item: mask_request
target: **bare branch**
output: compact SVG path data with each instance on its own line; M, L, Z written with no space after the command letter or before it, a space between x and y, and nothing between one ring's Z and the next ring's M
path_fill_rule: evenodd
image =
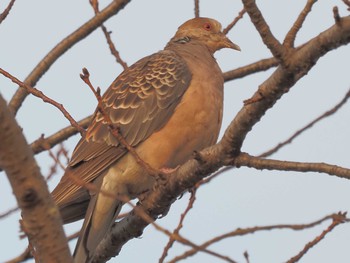
M195 13L195 17L199 17L199 0L194 0L195 8L194 7Z
M333 18L334 16L335 23L339 23L341 18L339 14L339 11L337 6L334 6L333 11Z
M62 142L72 136L78 133L78 131L76 127L72 126L69 126L62 129L46 138L43 135L33 142L30 145L34 154L37 154L48 149L52 148L56 145ZM79 127L81 127L85 130L87 128L91 121L92 116L88 116L78 122Z
M13 207L15 208L12 208L8 210L7 211L0 214L0 219L2 219L8 216L17 211L18 211L19 208L17 207Z
M313 4L316 3L317 0L308 0L304 8L291 28L287 34L283 43L284 46L289 47L294 47L294 44L296 36L298 32L301 28L306 18L306 17L311 11Z
M243 18L243 16L246 12L244 8L238 13L238 14L234 20L228 25L227 26L223 31L224 34L227 34L236 24L239 20Z
M185 210L181 215L180 220L177 227L176 227L171 236L169 236L169 240L163 251L162 255L159 260L159 263L165 262L164 261L165 259L168 253L168 252L172 246L174 244L175 240L173 237L173 235L178 235L180 231L183 226L183 222L185 218L188 213L193 207L193 205L196 199L196 192L197 188L193 188L191 192L190 198L187 206Z
M274 57L281 61L285 60L286 54L286 50L280 42L274 37L267 24L265 20L257 6L255 0L242 0L245 9L249 15L255 27L259 33L264 43L270 50Z
M212 239L207 241L198 247L202 248L206 248L211 245L221 241L225 239L239 236L243 236L249 234L253 234L257 232L264 231L276 230L281 229L287 229L296 230L296 231L314 227L322 223L327 220L332 219L335 217L338 217L338 214L332 214L328 215L321 219L307 224L285 224L277 225L263 226L259 226L248 228L239 228L233 231L216 237ZM187 251L181 255L174 258L171 262L176 262L187 258L197 253L196 249L192 249Z
M346 218L346 212L344 213L339 212L339 213L332 216L333 221L329 227L325 230L318 236L313 240L307 244L305 246L303 250L297 255L287 261L287 263L294 263L299 261L312 247L316 245L329 233L337 226L345 222L349 222L349 219Z
M116 14L128 4L131 0L113 0L109 5L94 17L64 39L51 50L38 64L24 81L24 83L30 86L36 86L36 84L41 77L60 56L66 52L66 51L88 35L101 25L101 24L112 16ZM15 94L12 98L9 104L10 109L15 115L21 106L27 95L29 94L28 91L23 88L19 87Z
M79 125L64 107L64 106L46 96L44 93L37 89L30 86L23 82L22 82L12 75L1 68L0 69L0 73L11 80L13 82L26 90L27 94L31 94L35 96L36 97L40 98L45 102L50 104L54 106L63 113L63 114L68 120L74 128L75 127L81 134L85 134L85 130L81 127Z
M250 263L249 256L248 252L246 250L243 254L246 261L246 263Z
M327 173L325 174L336 176L341 178L350 179L350 169L344 168L336 165L332 165L324 163L314 163L300 162L282 161L278 160L266 159L261 158L252 156L246 153L241 153L235 160L234 162L237 167L244 166L253 168L261 170L265 169L270 170L293 171L302 172L310 172Z
M0 24L5 20L13 6L15 2L15 0L11 0L6 8L0 15Z
M110 36L111 32L107 30L107 28L102 24L101 23L101 28L104 34L108 44L110 50L112 54L116 59L117 63L118 63L122 66L124 70L128 68L128 67L125 61L121 58L120 54L116 48ZM98 0L90 0L90 3L94 10L96 16L100 11L99 10L99 5Z
M263 71L265 71L273 67L279 66L279 62L276 58L272 57L273 58L263 59L261 60L245 66L223 73L223 75L225 82L237 79L242 78L251 74Z
M321 115L302 128L297 131L291 136L286 140L280 143L271 149L259 155L258 157L266 157L271 155L275 153L280 149L286 145L292 143L293 140L304 132L312 127L318 122L334 114L335 113L346 103L350 96L350 88L341 101L332 108L325 112Z
M21 208L23 221L22 227L36 251L41 262L73 262L63 229L59 211L54 202L49 192L45 181L40 172L32 153L24 137L21 129L17 124L4 99L0 95L0 165L6 172L19 206Z
M233 152L239 152L245 137L252 128L254 124L258 122L268 109L274 105L281 96L288 92L291 87L301 78L308 73L311 68L315 65L319 58L331 50L346 44L350 42L350 17L345 17L341 19L341 26L334 25L297 49L288 59L288 68L282 67L278 67L274 73L264 82L260 85L258 91L252 96L259 98L256 103L245 105L236 116L229 127L224 134L224 138L229 137L230 142Z

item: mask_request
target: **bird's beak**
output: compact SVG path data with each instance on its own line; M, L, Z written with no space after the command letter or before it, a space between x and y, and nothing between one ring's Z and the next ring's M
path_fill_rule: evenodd
M235 49L233 50L241 51L240 47L236 44L232 42L228 37L227 39L227 36L223 34L223 42L222 40L223 47L228 48Z
M241 51L241 48L237 45L234 43L229 39L225 36L223 43L224 47L231 48L236 50Z

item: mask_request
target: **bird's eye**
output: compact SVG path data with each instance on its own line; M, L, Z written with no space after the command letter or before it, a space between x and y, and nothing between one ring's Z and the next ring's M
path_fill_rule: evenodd
M212 27L210 23L205 23L203 26L204 29L208 31L209 31L213 28Z

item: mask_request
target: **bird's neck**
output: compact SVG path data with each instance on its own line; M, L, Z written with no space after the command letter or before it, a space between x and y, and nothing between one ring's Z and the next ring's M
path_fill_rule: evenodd
M171 50L177 53L181 56L185 58L188 57L194 57L199 59L208 60L214 60L215 62L215 59L212 52L203 44L201 42L194 39L191 39L187 37L182 37L184 38L175 38L171 39L167 45L166 44L165 50Z
M170 41L166 46L165 50L169 51L174 52L182 58L186 63L192 73L198 72L198 75L202 76L205 75L210 76L214 75L218 76L222 76L222 72L216 60L213 55L213 53L209 50L207 46L203 45L200 41L192 40L188 41L187 42L185 38L184 41ZM222 84L216 86L222 86Z

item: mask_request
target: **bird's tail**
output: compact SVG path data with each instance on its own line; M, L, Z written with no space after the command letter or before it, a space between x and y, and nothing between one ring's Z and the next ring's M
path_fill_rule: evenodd
M87 263L92 261L95 251L99 244L105 236L109 229L113 223L116 216L118 215L123 204L122 202L114 199L109 196L104 196L102 193L92 196L86 214L83 226L80 233L74 253L74 263Z

